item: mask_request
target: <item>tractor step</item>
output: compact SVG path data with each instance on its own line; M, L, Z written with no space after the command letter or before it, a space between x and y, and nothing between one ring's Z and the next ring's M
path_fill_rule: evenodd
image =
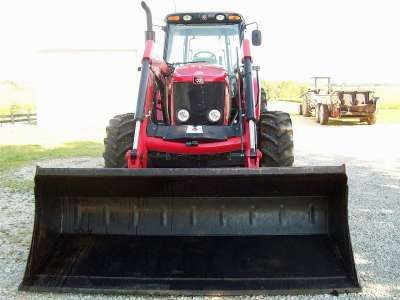
M328 293L359 291L360 287L358 283L347 224L347 178L343 167L322 167L238 169L37 169L35 180L36 211L34 232L26 272L20 288L24 290L42 291L191 295L196 294L232 295L247 294Z

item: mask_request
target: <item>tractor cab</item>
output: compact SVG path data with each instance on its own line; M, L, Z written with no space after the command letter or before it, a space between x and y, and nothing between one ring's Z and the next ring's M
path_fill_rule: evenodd
M236 49L240 48L244 35L245 25L242 15L231 13L195 13L187 14L173 14L166 17L166 25L165 29L166 33L164 48L164 59L166 62L177 66L190 63L206 63L222 67L228 74L233 75L237 62L237 58Z
M171 101L165 105L170 113L169 118L171 125L228 125L238 121L238 107L236 98L238 79L239 50L242 46L246 29L246 25L242 16L236 13L201 12L199 13L189 13L171 14L166 16L165 37L163 60L169 65L172 74L168 81L172 86L169 97ZM252 33L254 45L261 45L261 33L257 29Z

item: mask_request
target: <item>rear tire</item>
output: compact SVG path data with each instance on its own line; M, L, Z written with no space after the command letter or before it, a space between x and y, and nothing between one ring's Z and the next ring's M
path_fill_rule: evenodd
M301 108L302 112L302 115L305 117L310 117L311 115L311 110L309 100L305 97L304 96Z
M125 157L126 152L132 148L133 139L135 130L134 113L127 113L129 114L118 115L111 119L108 126L106 130L106 137L104 140L104 144L105 150L103 154L106 169L107 168L127 168L127 161Z
M319 108L319 123L322 125L327 125L329 120L329 110L328 105L324 104L321 104Z
M290 116L288 113L277 111L269 111L261 114L259 124L259 136L258 134L259 150L262 152L261 167L281 167L292 166L294 161L293 148L293 137L292 124Z

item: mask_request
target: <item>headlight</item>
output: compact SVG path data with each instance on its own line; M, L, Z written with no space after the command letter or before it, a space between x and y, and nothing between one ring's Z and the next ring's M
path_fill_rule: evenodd
M215 109L211 110L208 114L208 117L209 121L214 122L216 122L220 120L221 116L221 114L219 110Z
M184 15L183 18L184 21L190 21L192 19L191 15Z
M219 15L216 15L216 20L221 21L223 21L225 19L225 15L221 14L217 14Z
M178 120L181 122L185 122L189 119L190 115L188 111L189 110L183 109L182 109L178 111L177 116Z

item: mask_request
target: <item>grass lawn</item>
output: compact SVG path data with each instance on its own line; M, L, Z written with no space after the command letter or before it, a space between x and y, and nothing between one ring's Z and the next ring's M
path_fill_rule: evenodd
M63 158L85 156L90 156L92 157L101 156L103 149L103 145L95 142L69 142L58 146L49 148L38 145L0 145L0 173L25 165L33 161L47 159Z
M6 172L16 168L21 167L35 161L47 159L66 158L84 156L94 157L101 156L103 149L103 145L95 142L69 142L61 145L49 148L38 145L0 145L0 188L6 188L14 191L23 192L32 191L34 185L32 180L14 178L7 176Z
M400 106L399 109L379 109L377 115L377 123L400 123Z

